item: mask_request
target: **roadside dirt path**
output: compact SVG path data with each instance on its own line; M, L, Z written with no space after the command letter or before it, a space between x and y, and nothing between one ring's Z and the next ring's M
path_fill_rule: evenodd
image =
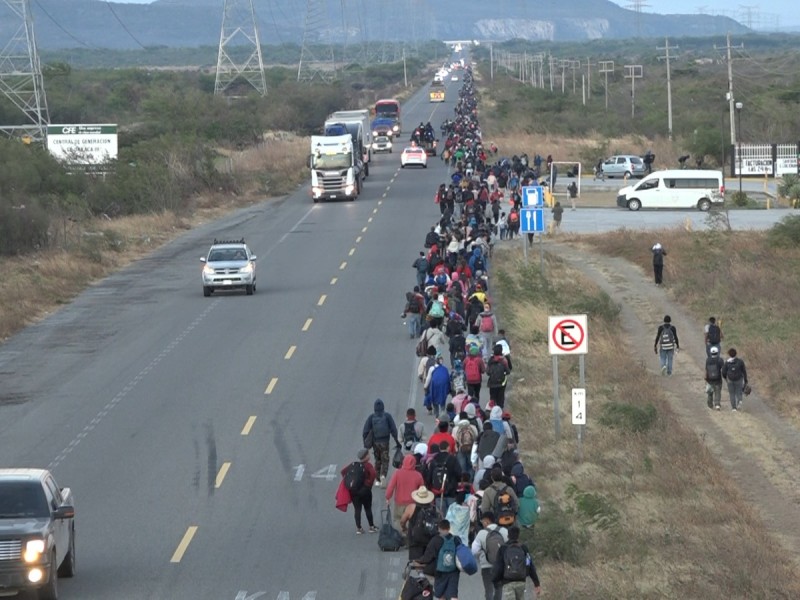
M703 377L705 354L702 323L696 321L670 296L669 287L657 288L652 281L652 274L624 260L596 254L590 246L549 243L545 247L549 253L562 259L593 281L622 307L621 320L632 354L640 359L656 375L655 380L664 390L672 408L687 426L694 430L735 480L743 494L761 515L768 529L800 566L800 433L762 402L758 395L759 379L757 372L749 373L754 392L743 402L743 409L735 413L731 411L727 391L723 388L722 410L718 412L707 409ZM661 377L657 358L652 350L657 327L668 313L677 329L681 350L676 357L673 377ZM740 353L747 362L745 346Z

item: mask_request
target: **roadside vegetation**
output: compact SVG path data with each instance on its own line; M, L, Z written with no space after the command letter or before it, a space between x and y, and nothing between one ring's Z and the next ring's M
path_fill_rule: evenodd
M680 423L653 377L625 343L617 307L606 294L554 256L546 259L544 280L537 266L524 263L519 249L501 249L494 256L493 292L511 337L514 362L510 408L523 433L523 459L536 481L542 511L533 532L526 532L548 597L580 599L614 598L638 600L664 598L790 599L800 596L800 575L768 534L751 506L742 498L736 486L698 437ZM575 427L570 424L570 388L579 386L577 357L560 358L561 440L555 441L550 361L546 340L549 314L588 313L592 352L587 357L588 424L579 461ZM679 252L671 248L671 263Z
M133 69L103 70L76 70L65 64L49 64L45 76L52 123L117 123L119 127L119 158L102 174L89 174L58 163L41 146L0 139L0 268L9 275L0 280L0 341L70 299L91 282L147 252L187 228L241 206L292 191L307 178L308 135L319 131L327 115L336 110L370 106L381 96L405 96L429 75L423 57L405 61L411 89L403 88L403 63L390 63L351 69L330 85L297 83L294 69L274 68L267 71L268 97L261 98L243 89L236 99L213 96L214 76L200 72ZM0 122L15 123L18 116L9 106L0 104Z
M622 257L649 271L652 267L650 248L656 240L668 249L664 279L667 292L689 308L698 321L704 322L712 315L719 320L725 335L723 347L735 346L746 361L751 381L764 402L800 427L800 399L797 392L798 371L794 355L800 341L800 312L796 303L800 295L800 216L789 215L767 232L694 231L683 229L673 229L656 232L618 231L584 240L594 251Z

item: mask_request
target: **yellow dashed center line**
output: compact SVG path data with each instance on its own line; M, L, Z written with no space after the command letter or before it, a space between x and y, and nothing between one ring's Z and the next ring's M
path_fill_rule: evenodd
M373 209L373 214L376 214L378 211L378 209L376 208Z
M360 243L362 239L362 236L358 236L356 239L356 243Z
M348 256L353 256L355 252L355 248L351 248L348 254L350 255Z
M272 393L278 381L278 377L273 377L270 381L265 390L265 395L268 395Z
M297 347L293 344L288 350L285 355L285 360L290 360L296 350Z
M327 296L326 294L322 294L319 299L318 302L318 306L322 306L325 302L327 298Z
M366 232L368 228L367 226L364 226L361 231L363 232L361 233L366 233Z
M245 436L249 435L255 422L257 418L256 416L250 416L246 422L241 432L241 436Z
M377 204L380 205L382 205L382 200L379 200ZM385 194L384 195L385 197Z
M311 325L313 320L312 318L308 318L302 328L302 331L308 331Z
M335 285L337 283L338 279L338 278L335 277L331 279L330 285Z
M215 488L219 489L221 486L226 476L231 465L231 462L224 462L221 466L216 477L215 484Z
M179 563L182 559L198 528L197 526L189 526L181 541L175 551L170 561L172 563Z
M373 221L373 217L369 217L368 219L368 223L371 223Z
M340 270L344 270L346 268L347 264L347 262L345 261L343 262L342 262L339 268Z

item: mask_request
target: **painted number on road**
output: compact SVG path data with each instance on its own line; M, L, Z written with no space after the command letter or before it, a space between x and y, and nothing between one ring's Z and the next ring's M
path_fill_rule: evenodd
M310 477L318 479L324 479L327 481L333 481L337 475L337 464L331 464L311 474ZM296 466L295 469L294 481L298 482L302 480L305 473L306 465L302 464Z
M267 593L266 591L260 591L251 593L242 590L237 593L235 600L257 600L265 597ZM291 600L290 592L285 591L280 591L276 600ZM302 598L302 600L316 600L317 591L309 591Z

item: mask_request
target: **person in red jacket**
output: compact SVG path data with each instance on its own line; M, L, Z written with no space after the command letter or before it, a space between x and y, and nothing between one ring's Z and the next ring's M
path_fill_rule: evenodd
M416 460L413 454L409 454L404 457L401 468L394 471L385 493L386 503L388 507L394 495L394 509L392 513L392 520L394 528L399 531L402 531L400 520L407 506L415 503L410 494L425 484L422 474L416 469Z
M480 401L480 393L482 382L482 377L486 370L486 365L480 354L475 355L471 354L464 359L464 370L469 396Z
M456 448L455 440L449 431L449 422L447 419L445 414L437 426L437 432L432 435L428 443L428 452L431 453L431 449L435 447L438 448L442 441L446 441L450 444L448 450L451 454L455 454L455 446Z
M354 509L355 522L357 527L356 534L363 534L364 531L361 525L361 513L363 509L367 519L370 533L376 533L378 530L374 523L372 508L372 487L377 477L375 467L370 463L369 456L369 450L364 448L358 451L357 456L357 460L345 466L340 472L344 479L352 466L360 462L364 468L363 484L359 490L351 490L350 493Z

